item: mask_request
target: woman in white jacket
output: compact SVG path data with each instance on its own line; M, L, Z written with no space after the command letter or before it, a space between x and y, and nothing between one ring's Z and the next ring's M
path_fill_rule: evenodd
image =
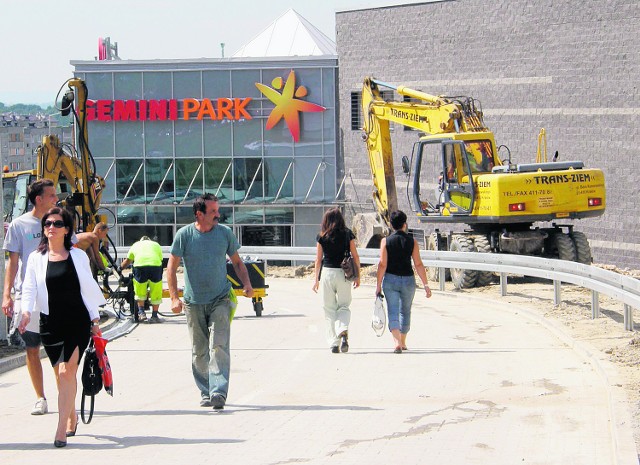
M37 249L29 256L22 290L22 317L19 330L24 332L33 312L40 312L40 332L44 348L58 378L58 403L59 419L54 441L54 447L66 447L66 438L75 435L78 419L75 409L75 402L77 387L77 372L80 359L89 342L91 334L100 335L98 307L105 304L105 300L97 283L92 277L88 256L80 249L72 248L73 220L69 212L55 206L42 217L42 239Z

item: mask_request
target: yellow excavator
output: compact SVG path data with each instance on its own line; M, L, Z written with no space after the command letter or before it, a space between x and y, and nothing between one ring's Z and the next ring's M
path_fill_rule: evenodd
M411 156L402 156L402 169L407 176L406 193L409 204L420 222L436 225L435 231L427 238L427 249L467 252L488 252L536 255L591 264L592 258L589 243L584 233L575 230L572 224L558 224L558 220L570 220L600 216L604 213L606 201L604 174L600 169L587 169L582 161L557 161L557 154L550 163L545 159L532 163L517 164L512 162L510 153L504 162L500 159L493 134L486 126L478 103L474 98L435 96L403 86L396 86L369 77L364 80L362 93L363 133L372 174L375 212L354 215L353 224L359 247L378 247L381 239L390 232L389 215L399 207L390 130L391 121L422 133L413 148ZM493 273L473 270L450 269L450 276L457 289L487 285L493 278ZM391 89L403 97L403 101L384 100L382 88ZM441 225L461 224L460 230L442 231ZM437 269L429 268L429 279L437 280ZM545 226L535 226L541 222L552 223Z
M95 164L88 147L88 136L86 118L87 87L83 80L74 78L67 81L68 89L62 99L62 115L74 114L77 145L62 144L57 135L46 135L36 150L37 158L37 167L33 170L3 173L3 186L4 218L5 224L32 208L28 201L27 188L30 183L38 179L51 179L56 187L60 200L60 205L67 209L75 216L76 226L79 231L92 231L96 223L106 219L97 217L105 184L104 179L96 173Z

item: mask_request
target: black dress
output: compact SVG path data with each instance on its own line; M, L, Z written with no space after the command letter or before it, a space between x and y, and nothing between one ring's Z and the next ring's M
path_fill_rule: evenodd
M68 362L76 346L79 350L80 359L89 343L91 324L90 316L82 299L78 277L71 255L64 261L49 261L46 274L46 283L48 294L49 315L40 314L40 331L42 342L48 357L53 367L61 362Z

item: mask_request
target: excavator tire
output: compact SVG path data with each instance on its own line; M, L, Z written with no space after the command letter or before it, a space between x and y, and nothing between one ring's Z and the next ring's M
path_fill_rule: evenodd
M439 282L439 269L436 267L427 267L427 277L430 282ZM431 234L427 240L427 250L438 251L437 244L437 238L436 234ZM445 281L451 280L451 274L449 269L445 269Z
M556 232L549 238L551 243L551 256L560 260L573 261L577 260L576 248L573 241L570 236L561 232Z
M475 286L478 277L478 273L476 270L451 268L451 279L455 287L459 289L471 288ZM470 237L461 235L453 235L451 241L449 250L455 252L475 252L476 250Z
M487 236L483 235L476 235L472 237L473 241L476 251L480 253L491 253L491 248L490 243ZM487 271L477 271L478 275L476 285L478 287L483 287L488 285L493 282L495 275L493 272Z
M572 240L574 244L576 251L576 261L583 264L591 265L592 261L593 261L591 253L590 245L586 236L583 232L574 231L568 235Z

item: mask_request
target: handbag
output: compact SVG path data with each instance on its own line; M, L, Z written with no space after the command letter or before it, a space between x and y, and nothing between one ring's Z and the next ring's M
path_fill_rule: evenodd
M377 337L381 337L383 335L386 324L386 311L384 303L384 298L383 294L379 294L376 296L372 318L371 325Z
M341 263L341 267L344 273L345 277L349 281L355 281L358 277L358 271L354 260L351 254L350 249L350 245L349 236L347 231L345 231L346 248L344 260Z
M91 422L94 413L95 397L103 388L102 371L99 366L100 362L94 344L93 338L90 338L90 343L84 353L84 361L81 379L82 383L81 416L83 423L87 424ZM85 418L85 398L90 396L90 407L88 419Z

